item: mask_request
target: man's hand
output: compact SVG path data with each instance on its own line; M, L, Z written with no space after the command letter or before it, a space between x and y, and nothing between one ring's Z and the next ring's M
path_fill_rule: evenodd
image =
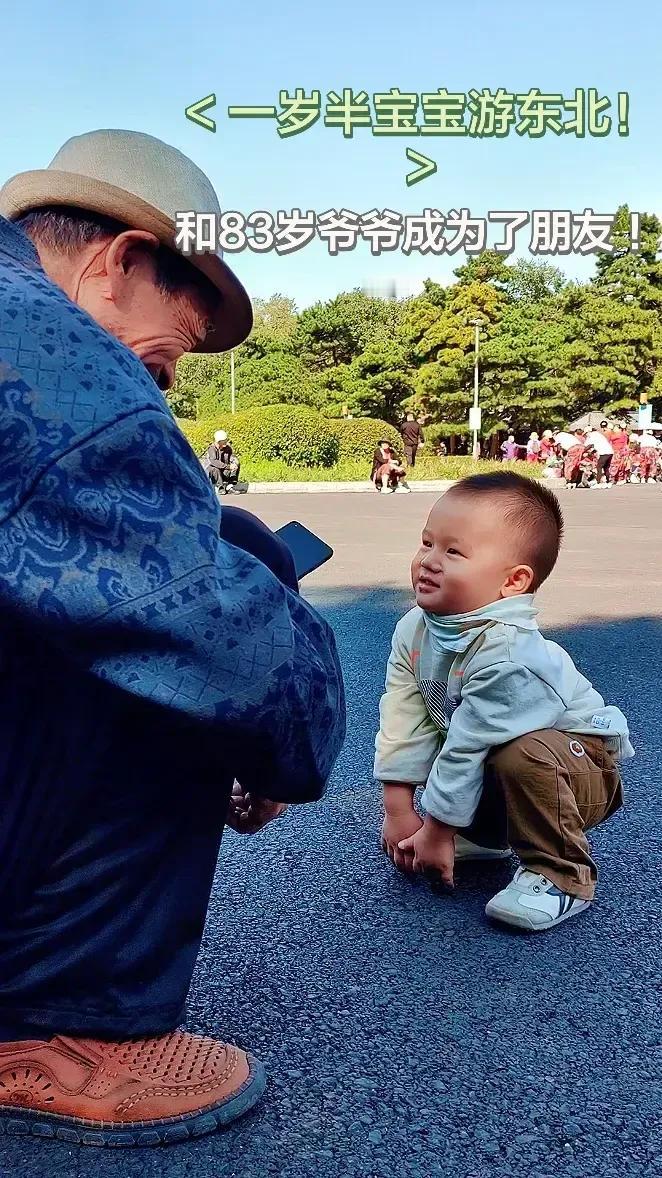
M275 802L252 794L244 790L239 783L235 782L226 819L227 825L240 834L252 834L256 833L269 823L283 815L288 808L286 804Z
M452 888L454 884L453 873L455 854L454 837L456 829L440 822L428 815L419 830L411 836L400 842L399 852L412 862L412 869L415 873L430 870L438 872L445 883Z

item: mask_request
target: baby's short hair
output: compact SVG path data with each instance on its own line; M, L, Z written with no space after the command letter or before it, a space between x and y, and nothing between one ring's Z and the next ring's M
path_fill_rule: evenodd
M530 590L536 591L551 573L557 561L564 530L564 521L559 503L554 493L540 482L509 471L505 471L467 477L456 484L448 493L493 502L497 497L502 501L501 518L516 531L520 541L521 560L532 568L535 577Z

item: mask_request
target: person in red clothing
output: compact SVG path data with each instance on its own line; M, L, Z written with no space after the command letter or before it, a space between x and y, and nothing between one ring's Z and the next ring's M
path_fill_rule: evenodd
M639 483L641 476L641 463L642 459L641 452L640 439L639 435L634 432L630 434L626 459L629 481L633 483Z
M564 467L564 476L568 485L575 487L581 482L582 473L581 466L586 448L586 435L584 429L578 429L574 431L576 440L575 444L568 449L565 460Z
M640 466L640 477L642 482L654 483L656 481L658 461L658 439L647 429L642 431L640 438L640 449L641 453Z
M537 432L532 432L527 443L526 452L526 459L527 463L538 463L540 460L540 455L541 443L540 443Z
M606 435L612 446L614 454L610 470L611 477L614 484L627 482L628 476L628 466L627 461L629 437L626 425L622 420L613 428L608 430Z
M377 491L387 492L402 491L408 491L404 484L407 472L406 468L397 458L392 448L387 440L380 440L374 454L371 477Z
M540 444L539 458L542 463L546 462L549 458L555 454L556 450L553 433L551 430L544 430Z

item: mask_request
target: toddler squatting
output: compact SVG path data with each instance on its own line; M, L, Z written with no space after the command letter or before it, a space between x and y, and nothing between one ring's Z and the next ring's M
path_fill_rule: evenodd
M488 917L528 931L546 931L588 908L594 896L597 874L585 832L614 814L624 803L618 762L633 757L625 715L605 702L560 646L544 638L537 627L534 595L555 567L563 532L563 518L556 496L543 485L508 471L467 478L449 490L432 508L411 568L417 605L401 619L394 632L376 742L375 777L382 783L385 813L381 845L399 869L412 872L435 871L452 887L455 860L504 859L514 850L521 863L510 884L488 901ZM413 795L421 785L424 819L416 811Z

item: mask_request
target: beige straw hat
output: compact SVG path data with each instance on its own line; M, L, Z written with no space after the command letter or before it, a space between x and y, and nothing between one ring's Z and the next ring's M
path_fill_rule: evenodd
M49 204L71 206L112 217L133 228L151 232L165 245L175 250L175 213L189 211L220 214L219 200L207 176L180 151L149 135L131 131L108 129L91 132L69 139L57 153L47 168L17 174L0 189L0 213L11 220L27 211ZM187 259L212 282L222 296L215 318L214 328L195 350L201 352L221 352L238 345L249 336L253 321L251 302L242 285L224 261L220 252L187 255Z

